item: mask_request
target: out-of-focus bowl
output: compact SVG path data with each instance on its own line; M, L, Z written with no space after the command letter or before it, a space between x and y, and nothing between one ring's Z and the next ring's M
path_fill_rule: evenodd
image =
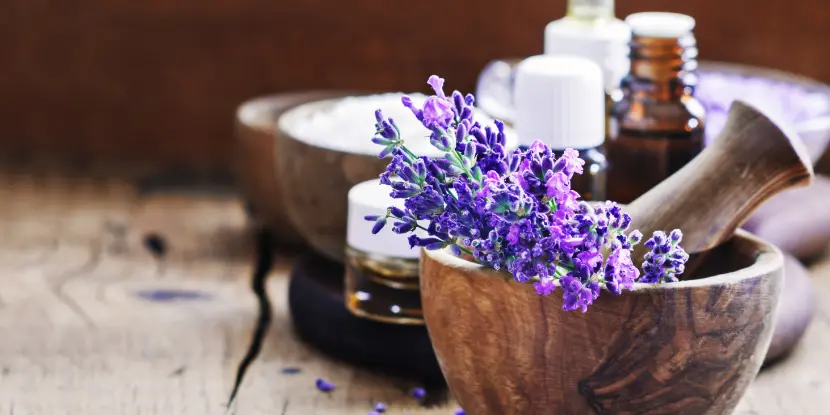
M738 98L793 125L806 145L814 163L822 156L830 139L830 86L808 78L785 72L771 69L720 62L701 62L698 72L699 82L694 94L703 104L707 111L706 126L707 142L717 135L723 127L730 104ZM479 76L476 94L478 106L486 113L509 124L513 122L513 83L515 66L521 59L505 59L490 62Z
M296 133L300 125L316 125L308 123L326 122L326 114L344 114L338 110L336 105L372 97L365 95L361 97L347 97L309 102L286 111L279 119L277 127L276 156L277 174L283 194L285 209L291 222L309 245L319 253L335 261L342 262L344 258L348 205L348 191L355 185L378 177L387 167L390 158L378 159L377 155L382 148L370 142L374 131L374 110L368 108L360 113L359 120L344 124L342 128L358 128L360 134L329 134L331 140L327 143ZM408 129L415 126L409 120L403 121L404 115L414 117L400 102L397 96L392 107L384 100L384 113L388 116L393 116L404 137L409 136ZM437 158L443 154L432 148L427 139L429 132L424 128L423 135L414 134L425 142L407 144L416 154ZM506 130L508 151L518 146L512 130ZM491 119L482 111L478 111L482 124L492 124ZM427 97L413 94L416 104ZM366 142L352 143L348 140L359 140ZM404 113L394 114L396 110L403 109ZM395 96L401 93L388 93Z
M275 151L275 142L279 133L277 129L277 120L282 113L295 106L308 102L322 99L349 95L347 91L304 91L257 97L244 102L237 108L235 119L234 171L237 184L248 207L255 226L271 230L279 242L289 245L298 246L302 244L302 238L288 219L284 206L282 189L277 179Z

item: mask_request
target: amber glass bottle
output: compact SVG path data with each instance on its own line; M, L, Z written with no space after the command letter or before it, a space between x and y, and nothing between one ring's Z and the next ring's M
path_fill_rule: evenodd
M612 106L610 132L606 145L610 164L608 194L610 199L622 203L629 203L684 166L703 149L704 108L692 95L696 83L697 53L696 41L692 32L694 21L691 17L672 13L639 13L629 16L626 20L632 30L630 73L621 82L622 98Z

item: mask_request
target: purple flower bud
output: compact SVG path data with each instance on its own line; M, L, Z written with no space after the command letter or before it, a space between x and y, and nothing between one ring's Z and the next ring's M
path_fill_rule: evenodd
M438 96L443 98L445 95L443 91L443 87L445 80L441 78L436 75L431 75L428 79L427 83L432 87L436 94Z
M464 157L468 159L474 159L476 155L476 147L474 143L470 142L465 146L464 153Z
M406 216L406 212L401 209L397 207L393 206L391 207L390 208L390 212L393 217L401 219L402 218Z
M682 232L678 229L674 229L670 234L670 238L674 245L680 242L682 238Z
M382 402L377 402L374 407L374 411L378 412L379 413L385 413L387 409L386 404Z
M485 132L478 126L475 126L470 129L469 134L475 137L478 142L485 144L487 139Z
M367 215L363 218L367 221L376 221L382 216L380 215Z
M377 109L374 114L375 114L375 118L378 123L381 123L383 120L384 119L383 114L381 109Z
M427 97L422 113L422 123L428 128L435 126L446 128L449 122L454 116L451 103L444 98L440 98L435 96Z
M467 136L468 131L466 125L463 123L458 126L458 127L456 131L456 141L459 142L464 142Z
M465 106L464 98L460 92L456 91L454 91L452 95L454 106L455 104L456 111L460 114L463 110Z
M473 112L472 108L468 106L469 107L465 107L461 110L460 117L463 120L471 120L472 118Z
M454 415L466 415L466 413L464 409L463 409L460 408L455 411Z
M379 233L383 228L387 222L387 218L384 216L380 216L375 222L375 223L372 228L372 233L375 234Z
M329 392L335 389L336 386L334 384L327 381L321 378L318 378L315 383L316 386L319 391L324 392Z
M425 399L426 395L426 392L424 388L423 388L418 387L411 390L411 396L417 400L421 400Z
M475 99L473 95L471 94L467 94L465 98L466 104L469 106L473 106L475 102Z

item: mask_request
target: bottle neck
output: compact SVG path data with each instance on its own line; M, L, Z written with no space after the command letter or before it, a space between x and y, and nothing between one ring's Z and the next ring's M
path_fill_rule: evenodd
M568 0L567 7L567 16L571 18L590 22L605 19L612 19L615 17L614 8L614 0Z
M655 38L636 36L632 36L630 56L631 60L630 74L623 82L622 88L626 94L635 98L646 98L654 100L667 101L680 100L692 94L697 82L696 70L697 66L697 50L696 41L693 35L690 33L678 38Z

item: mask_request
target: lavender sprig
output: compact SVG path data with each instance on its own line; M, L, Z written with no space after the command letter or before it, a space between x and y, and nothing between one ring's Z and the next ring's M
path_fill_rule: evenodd
M688 257L679 245L682 235L678 229L667 236L659 231L645 244L652 250L645 257L644 278L630 257L631 249L643 239L639 231L627 231L632 219L613 202L589 206L571 186L574 174L582 174L584 162L576 150L568 149L558 156L543 143L536 141L526 150L507 151L504 124L496 120L493 126L484 126L473 119L474 98L456 91L447 97L443 90L444 80L434 75L427 81L436 93L428 98L421 109L407 96L401 101L431 133L429 138L432 145L444 154L441 158L416 157L405 145L393 120L385 118L380 110L375 113L377 137L372 140L383 147L378 157L392 156L387 169L380 177L382 183L392 188L391 197L404 199L404 208L390 207L385 215L365 217L374 222L373 233L377 233L393 218L393 232L407 234L410 245L432 250L449 247L456 253L495 269L508 271L517 282L532 283L539 295L549 295L559 287L563 290L563 309L585 311L600 294L602 285L617 296L637 282L676 282Z

